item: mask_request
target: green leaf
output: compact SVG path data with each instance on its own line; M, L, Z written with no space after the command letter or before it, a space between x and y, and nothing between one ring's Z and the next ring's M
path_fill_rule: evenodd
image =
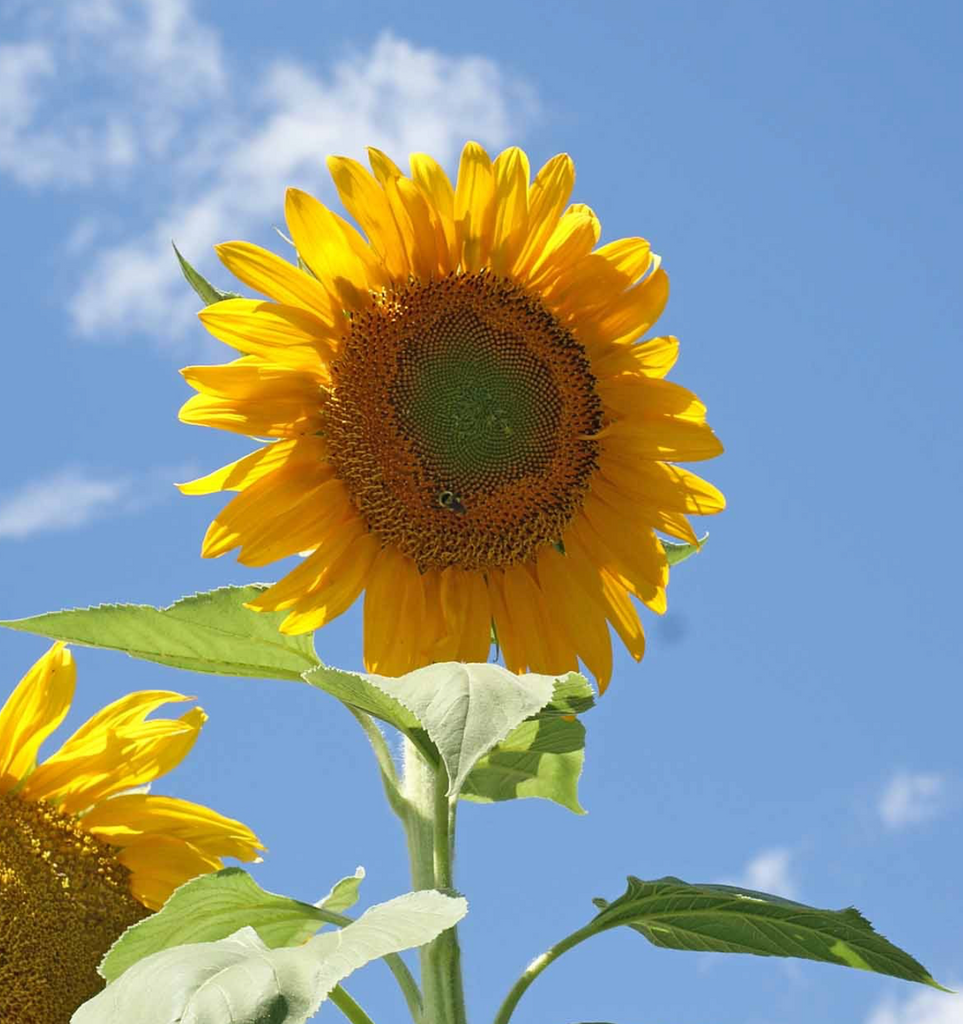
M413 714L425 729L446 767L449 779L448 797L456 797L474 765L524 720L543 708L552 698L556 678L547 675L529 674L518 676L495 664L447 662L431 665L395 678L369 674L367 679Z
M803 958L871 971L941 988L921 964L877 933L855 908L836 911L818 909L764 893L723 885L690 885L672 876L648 882L629 876L627 891L611 904L599 898L594 901L601 911L590 924L597 932L626 924L658 947L684 950L709 951Z
M115 1024L119 1021L136 1021L140 1024L215 1024L301 1024L314 1014L333 988L354 970L376 958L424 944L457 923L467 911L467 901L431 890L408 894L370 909L357 921L339 931L319 934L298 948L269 949L252 928L244 928L217 942L189 944L163 950L141 960L72 1015L72 1024Z
M577 788L584 761L585 727L571 716L594 706L594 690L583 676L572 673L556 682L552 700L538 714L522 723L474 766L463 787L461 797L480 802L493 802L530 797L549 799L579 814L585 813L579 802Z
M354 875L345 877L337 882L326 896L315 905L320 909L332 913L340 914L349 909L358 901L360 884L365 877L365 869L359 865Z
M665 551L667 563L670 567L682 562L700 551L707 541L709 536L708 532L695 544L670 541L660 538L662 544Z
M222 291L211 284L184 258L172 240L172 245L184 277L204 303L208 305L231 298L240 298L239 293L228 291Z
M315 906L264 891L243 869L231 867L188 881L175 890L161 910L132 926L115 942L102 961L98 972L108 981L113 981L138 961L162 950L189 943L210 942L228 937L247 925L253 927L267 948L297 945L310 938L324 922L320 908L338 911L336 907Z
M278 625L284 613L261 613L242 606L266 588L260 585L227 587L186 597L163 609L140 605L106 605L47 613L35 617L0 622L2 626L73 643L127 652L133 657L192 671L227 675L300 681L305 670L319 664L310 635L294 637L278 633Z

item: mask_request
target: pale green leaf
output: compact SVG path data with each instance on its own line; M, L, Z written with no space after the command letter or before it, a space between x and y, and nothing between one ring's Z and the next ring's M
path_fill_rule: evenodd
M239 293L218 289L204 278L182 255L172 240L174 251L184 277L204 303L208 305L227 299L240 297Z
M352 907L359 900L359 890L361 882L365 877L365 871L363 867L359 866L354 874L341 879L335 884L327 895L315 905L320 909L330 913L341 914Z
M226 939L165 949L141 960L72 1015L72 1024L116 1024L120 1021L136 1021L140 1024L301 1024L314 1014L333 988L354 970L376 958L425 944L458 922L468 909L465 899L431 891L411 893L375 907L340 931L319 934L301 946L270 950L252 928L243 928Z
M651 882L629 876L627 892L613 902L594 900L600 911L591 923L598 932L625 924L657 946L671 949L724 952L801 958L852 967L940 987L920 963L877 933L854 907L837 911L819 909L756 891L721 885L691 885L671 876Z
M181 885L160 910L132 926L115 942L102 961L98 971L107 981L113 981L138 961L161 950L190 943L210 942L228 937L247 925L253 927L266 946L270 948L299 944L312 936L324 922L318 907L265 891L241 868L227 868L214 873L200 876Z
M165 608L136 605L105 605L60 611L12 621L0 621L2 626L77 644L123 651L131 656L187 670L225 675L283 679L300 681L305 671L319 664L310 635L289 637L278 632L278 625L285 613L258 613L242 606L266 589L261 584L242 587L227 587L186 597Z
M536 674L516 675L495 664L447 662L431 665L395 678L369 674L366 679L404 707L421 723L445 764L450 782L448 796L456 797L473 766L521 722L543 708L552 698L556 677Z

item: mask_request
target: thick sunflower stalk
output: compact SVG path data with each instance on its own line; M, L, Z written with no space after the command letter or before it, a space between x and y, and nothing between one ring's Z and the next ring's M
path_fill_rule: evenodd
M641 609L664 612L669 569L703 546L687 516L720 512L725 500L714 486L678 464L714 457L723 451L695 394L666 379L679 351L673 336L645 338L666 306L669 279L647 241L636 236L600 244L601 224L589 206L570 202L575 170L568 155L554 156L532 178L526 153L513 146L492 160L480 145L467 143L454 181L426 154L413 154L408 175L379 150L369 150L370 168L335 156L328 164L348 220L298 189L286 194L289 259L238 240L216 247L223 264L259 298L219 291L177 253L186 276L205 302L200 321L237 356L229 363L183 370L196 393L181 409L181 420L246 435L255 446L236 461L180 488L187 494L236 492L207 529L201 554L212 558L237 549L241 564L260 567L300 554L295 566L271 586L226 587L157 609L139 605L97 606L2 623L12 628L128 653L181 670L304 682L341 702L358 722L373 751L389 804L406 832L413 891L351 918L364 871L339 881L313 905L264 891L240 868L222 868L222 855L254 860L262 844L247 827L197 805L136 791L186 756L205 717L198 708L177 719L146 719L164 703L186 699L170 691L138 693L104 709L41 765L36 750L66 714L73 688L73 661L59 641L14 691L0 717L0 1020L28 1024L303 1023L327 1000L352 1024L374 1023L342 981L370 960L384 959L413 1024L468 1024L457 925L469 909L454 880L456 812L460 803L542 798L577 812L586 733L582 719L613 676L612 630L636 661L645 652ZM660 947L803 957L939 986L919 963L876 933L858 912L822 910L734 887L630 877L622 897L596 900L596 913L528 965L507 991L493 1024L508 1024L529 986L560 956L603 931L626 926ZM363 675L323 665L309 637L364 596ZM419 949L420 980L398 954Z

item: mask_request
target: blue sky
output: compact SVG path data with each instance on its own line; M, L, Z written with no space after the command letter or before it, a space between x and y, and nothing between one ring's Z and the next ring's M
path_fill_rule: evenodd
M680 335L683 353L673 377L702 396L728 452L705 470L730 498L705 552L673 573L667 617L646 620L650 648L641 666L620 655L612 687L590 718L582 819L539 801L462 809L457 880L473 907L462 929L473 1021L485 1021L529 958L588 919L592 896L620 894L626 873L751 884L825 907L855 904L945 983L963 988L960 556L953 517L961 502L959 237L961 8L957 4L705 2L420 4L158 0L0 1L0 214L4 223L5 455L0 487L0 619L109 600L165 604L184 593L281 574L198 558L200 540L221 499L182 498L170 485L244 454L243 439L177 424L176 410L188 394L176 368L225 358L193 318L198 304L179 279L168 240L226 287L209 246L242 237L284 250L276 234L287 184L333 199L322 157L378 144L401 162L412 149L432 152L450 166L465 139L525 146L535 164L564 149L576 159L576 197L597 209L606 239L642 233L664 257L674 292L659 331ZM364 743L344 709L306 686L186 675L82 649L74 722L124 691L161 685L196 694L211 718L190 761L155 788L213 804L255 826L271 849L255 873L263 886L313 900L359 863L368 870L363 896L372 903L407 889L401 837L387 811ZM963 1001L865 974L805 963L660 952L628 932L604 935L548 971L520 1004L518 1024L586 1021L757 1024L960 1024ZM324 661L359 668L360 620L355 610L316 637ZM386 972L372 966L349 987L379 1021L399 1020L402 1010ZM1 695L46 647L39 638L0 635Z

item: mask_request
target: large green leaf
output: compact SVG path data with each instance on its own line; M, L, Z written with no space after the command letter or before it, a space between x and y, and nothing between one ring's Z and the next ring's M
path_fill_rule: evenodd
M71 1024L115 1024L134 1020L140 1024L301 1024L315 1012L334 987L354 970L376 958L424 944L457 923L468 909L465 899L431 891L411 893L368 910L360 919L337 932L324 933L295 948L270 949L252 928L245 928L218 942L183 945L165 949L139 961L73 1015Z
M627 892L611 903L598 899L594 901L601 910L589 926L600 932L623 924L633 928L657 946L682 950L711 951L802 958L856 968L940 987L920 963L877 933L863 916L853 908L836 911L819 909L755 891L722 885L690 885L672 876L648 882L629 876Z
M105 605L60 611L12 621L0 621L0 625L77 644L123 651L131 656L187 670L226 675L295 680L300 682L305 671L319 664L310 635L293 637L278 633L278 625L284 613L260 613L243 607L266 588L256 585L241 587L227 587L186 597L165 608L136 605Z
M531 797L550 799L579 814L585 813L578 800L577 786L584 762L585 727L573 715L589 709L594 703L594 693L590 685L582 676L573 673L556 682L551 702L536 715L517 726L509 735L475 765L462 788L461 796L481 803Z
M198 877L180 886L171 896L161 910L132 926L114 943L99 967L100 974L108 981L113 981L139 960L165 949L190 943L210 942L228 937L247 925L253 927L265 945L272 948L299 944L312 936L324 922L318 907L265 891L241 868L226 868L218 872Z
M531 674L518 676L495 664L446 662L431 665L396 678L371 674L366 677L369 681L408 710L421 723L445 764L450 782L448 796L456 797L473 766L523 721L546 706L552 698L555 682L554 676Z

